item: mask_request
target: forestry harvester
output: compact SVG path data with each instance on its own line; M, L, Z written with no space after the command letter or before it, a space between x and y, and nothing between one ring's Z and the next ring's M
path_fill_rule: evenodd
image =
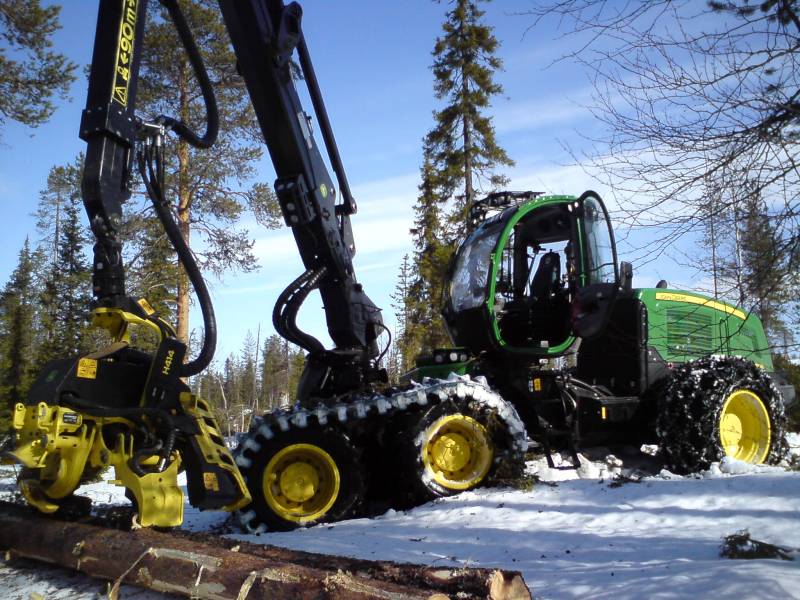
M420 380L454 374L485 378L490 387L515 406L532 436L548 454L552 444L571 449L576 464L576 445L657 443L668 468L685 473L704 468L725 456L751 463L777 462L786 451L784 403L794 400L794 388L778 383L761 320L736 306L692 292L670 289L664 280L654 288L632 288L632 265L618 262L609 214L597 193L589 191L580 196L546 196L529 192L498 192L474 203L470 210L471 231L457 250L449 271L443 314L450 336L459 347L436 350L433 356L421 358L406 378Z
M112 342L89 355L62 358L46 364L32 386L27 401L13 407L14 442L3 458L21 465L18 486L27 502L45 514L73 508L76 488L110 467L136 508L139 525L169 527L182 523L184 499L177 475L185 469L190 503L202 509L238 510L245 529L286 528L353 515L372 498L391 504L396 492L414 498L429 485L428 471L417 469L418 441L405 435L405 428L441 413L434 423L481 430L484 442L469 463L474 473L441 489L443 494L477 485L494 463L506 457L519 463L527 443L523 426L514 409L483 385L442 381L399 389L390 388L380 363L378 337L384 328L380 312L356 280L352 262L355 250L350 218L356 210L303 35L300 5L279 0L220 0L219 7L277 176L274 189L286 223L292 230L305 270L279 295L272 317L279 334L308 352L294 408L257 417L233 457L227 449L209 404L192 393L183 379L200 373L212 360L216 339L216 325L210 296L192 254L175 223L165 192L164 139L169 130L196 148L212 146L219 128L214 92L189 27L176 0L162 0L188 56L206 108L207 126L202 137L184 122L168 116L141 118L136 114L136 96L148 0L100 0L86 107L81 118L80 136L87 144L81 192L94 237L92 325L107 331ZM123 203L130 197L136 169L194 290L203 316L205 335L198 356L185 363L186 347L146 300L126 293L121 236ZM298 328L295 318L303 302L314 289L321 294L333 349ZM295 86L298 64L316 115L316 122L337 181L332 180ZM156 351L146 352L133 346L148 331L156 337Z
M134 112L147 0L101 0L87 102L79 134L87 143L83 198L95 238L92 323L109 332L113 342L91 354L54 361L44 367L25 402L14 407L15 445L6 456L22 466L18 486L29 503L44 513L58 511L84 481L111 466L138 511L139 524L167 527L181 524L184 501L177 474L185 468L190 503L203 509L237 510L244 529L257 532L342 519L382 505L406 506L520 475L529 442L525 426L547 451L552 444L653 438L661 444L671 465L689 470L726 454L752 462L772 461L782 453L783 407L760 322L723 302L664 288L632 289L629 264L618 265L609 217L600 197L588 191L579 198L503 192L473 206L474 230L458 249L450 274L445 318L457 348L438 351L398 387L389 386L380 362L381 315L355 278L352 261L355 250L350 218L356 211L303 35L300 5L279 0L220 0L219 7L277 175L274 189L286 223L292 230L305 270L280 294L272 316L277 332L308 352L294 407L257 416L232 456L226 448L208 403L192 394L182 379L201 372L214 356L215 324L210 298L194 260L174 222L164 192L163 139L169 129L195 147L210 147L218 131L214 93L177 1L163 0L188 54L206 104L208 129L202 137L173 117L138 119ZM135 167L195 290L204 319L205 339L197 358L185 363L186 347L144 299L126 295L119 229ZM302 303L314 289L322 296L332 350L298 327L295 320ZM331 178L296 89L296 56L336 182ZM130 333L137 328L152 332L159 341L154 353L134 349ZM553 369L540 364L576 351L577 366Z

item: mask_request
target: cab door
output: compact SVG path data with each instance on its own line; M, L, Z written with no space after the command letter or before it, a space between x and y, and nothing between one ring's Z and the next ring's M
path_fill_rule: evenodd
M578 245L580 250L580 258L578 262L577 287L572 306L572 324L575 335L581 338L590 338L599 334L605 329L620 286L620 279L614 235L608 212L599 195L592 191L587 191L576 201Z

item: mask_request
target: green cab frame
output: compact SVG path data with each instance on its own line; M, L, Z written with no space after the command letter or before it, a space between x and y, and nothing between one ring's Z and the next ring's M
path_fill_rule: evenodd
M603 331L620 284L620 270L617 264L616 246L608 212L600 196L591 190L579 196L539 196L532 201L509 206L482 221L460 245L450 266L445 294L444 318L453 341L475 354L486 352L527 359L531 357L551 358L563 355L578 338L589 338Z

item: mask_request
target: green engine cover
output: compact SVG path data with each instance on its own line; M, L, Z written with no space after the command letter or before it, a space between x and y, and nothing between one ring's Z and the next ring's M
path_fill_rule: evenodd
M748 359L770 372L774 369L762 323L756 316L720 300L715 300L696 293L669 289L646 289L634 289L634 294L647 307L648 327L648 345L656 349L667 362L684 362L712 354L738 356Z

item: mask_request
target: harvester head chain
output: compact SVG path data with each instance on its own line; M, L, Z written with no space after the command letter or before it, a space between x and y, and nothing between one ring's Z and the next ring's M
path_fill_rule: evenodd
M248 432L243 438L234 452L236 463L242 470L245 481L253 461L252 455L260 452L264 443L290 431L295 428L301 429L314 425L325 426L337 421L341 424L351 424L370 417L391 418L415 406L424 407L446 401L451 398L469 399L495 412L499 418L506 422L511 438L511 447L521 454L527 450L528 440L525 427L515 408L490 388L482 376L472 380L468 377L451 374L448 380L425 378L422 383L412 383L410 388L385 394L355 394L343 396L335 403L321 403L312 408L295 407L278 409L254 419ZM246 507L238 514L241 525L251 533L262 533L267 530L261 522L253 526L256 512Z

